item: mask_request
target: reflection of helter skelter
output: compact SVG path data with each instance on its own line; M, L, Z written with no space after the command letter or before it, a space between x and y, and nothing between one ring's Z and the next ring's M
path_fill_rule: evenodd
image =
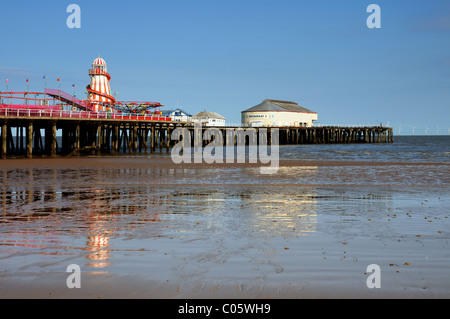
M90 227L90 232L97 235L87 237L88 241L86 243L88 252L91 252L86 256L89 260L93 261L89 266L96 268L103 268L109 265L109 263L104 262L110 258L108 246L109 246L109 237L104 235L106 231L104 228L104 224L97 216L93 215L88 218L94 222ZM93 196L93 202L89 206L89 211L96 211L102 206L100 202ZM93 193L101 193L101 190L97 190Z
M92 236L88 237L88 241L87 243L88 249L91 253L86 257L90 260L95 261L92 263L89 265L96 268L104 268L110 264L103 261L108 260L110 256L107 248L109 245L109 238L101 235L96 236Z

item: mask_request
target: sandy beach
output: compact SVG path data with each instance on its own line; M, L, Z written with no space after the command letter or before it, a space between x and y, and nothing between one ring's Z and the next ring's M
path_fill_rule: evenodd
M284 318L303 314L299 306L302 299L348 299L450 299L450 1L232 1L24 1L2 1L0 64L0 297L5 303L65 299L128 299L139 299L145 306L138 314L195 317L250 315ZM221 311L224 305L274 305L271 312ZM108 306L93 309L102 317ZM358 310L341 306L340 313ZM209 305L191 309L188 304Z
M446 163L282 160L276 175L260 175L259 164L173 164L168 157L88 157L22 160L11 159L0 162L0 298L446 298L450 297L450 256L448 252L450 203L450 165ZM68 276L67 265L78 264L81 269L81 288L69 289L66 283ZM381 268L381 288L367 287L368 268L372 263Z

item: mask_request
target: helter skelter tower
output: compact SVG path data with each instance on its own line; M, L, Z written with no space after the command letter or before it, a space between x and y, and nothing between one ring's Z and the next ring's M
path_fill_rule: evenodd
M86 88L88 93L88 99L92 104L95 111L108 111L115 102L115 98L109 94L111 91L109 82L111 77L107 72L107 66L105 61L100 56L93 61L92 67L89 71L89 75L91 78L90 86L89 84Z

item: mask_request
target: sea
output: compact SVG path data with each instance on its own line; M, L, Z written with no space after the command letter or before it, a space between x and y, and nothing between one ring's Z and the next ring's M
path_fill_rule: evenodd
M177 165L171 162L171 154L164 151L149 154L124 154L113 156L58 157L54 159L11 159L0 161L0 298L325 298L417 298L450 298L450 136L395 136L394 143L357 144L283 145L279 147L280 166L275 174L262 174L256 165Z
M283 146L280 152L280 158L289 159L316 160L338 160L361 161L405 162L424 163L450 163L450 135L444 136L396 136L394 143L356 144L326 144Z

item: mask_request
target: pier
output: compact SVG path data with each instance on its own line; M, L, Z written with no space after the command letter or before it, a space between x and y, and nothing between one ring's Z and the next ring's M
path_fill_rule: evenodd
M178 141L172 139L172 132L179 127L187 129L190 133L191 145L205 146L215 139L220 139L223 145L266 145L276 141L279 145L343 143L393 143L393 128L379 126L367 127L343 127L333 126L311 127L311 123L292 122L293 126L262 127L232 126L202 126L201 130L192 122L175 121L172 117L163 116L159 108L163 105L158 102L144 101L119 101L112 92L109 82L111 77L107 70L106 62L100 56L95 59L89 72L91 81L86 87L87 99L83 100L76 97L75 93L69 94L58 89L44 88L44 92L18 92L12 91L0 92L0 158L23 157L27 158L44 157L113 154L130 154L169 151ZM292 102L268 100L269 103L288 104L292 112ZM214 129L214 134L203 134L209 129Z
M2 158L13 157L22 157L31 158L37 156L54 157L59 155L66 156L76 156L84 154L130 154L160 152L164 151L168 152L173 145L178 142L171 139L171 134L176 127L183 127L189 130L193 139L194 126L190 123L173 121L169 118L163 118L152 116L137 116L133 115L84 112L56 111L40 111L0 109L1 145L0 153ZM340 127L329 126L325 127L277 127L280 145L310 144L371 143L393 143L393 133L392 128L378 126L372 127ZM259 143L259 130L267 131L267 141L270 145L272 128L257 127L253 128L243 127L208 127L203 126L202 131L213 128L220 132L225 141L227 130L245 133L248 143L250 138L256 138L256 143ZM203 140L203 146L210 142Z

